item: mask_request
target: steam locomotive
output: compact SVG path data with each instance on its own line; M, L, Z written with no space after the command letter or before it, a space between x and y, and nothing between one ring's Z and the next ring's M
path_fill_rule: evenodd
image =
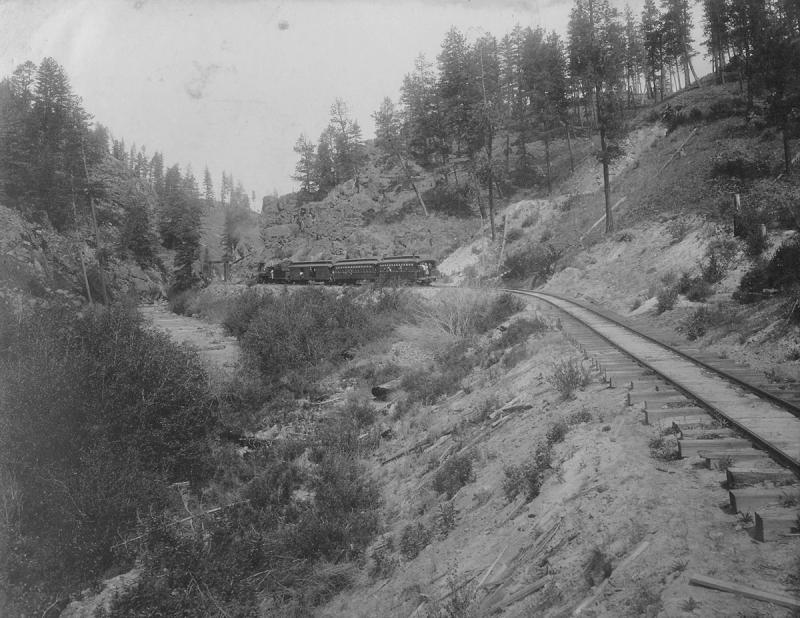
M255 280L256 283L294 284L304 284L355 285L369 283L377 283L385 285L428 285L437 279L436 261L412 255L378 258L364 258L333 261L327 260L295 262L288 261L273 265L260 264L258 273Z

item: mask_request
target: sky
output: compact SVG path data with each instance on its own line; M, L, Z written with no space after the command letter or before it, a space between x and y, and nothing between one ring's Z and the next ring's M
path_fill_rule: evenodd
M293 191L297 185L291 178L297 158L292 148L302 132L315 142L327 124L330 106L337 97L346 101L367 139L375 133L371 116L386 95L397 101L404 74L411 72L416 55L423 53L434 61L447 29L456 25L471 41L488 31L500 38L518 24L556 31L565 36L572 0L213 0L0 0L0 78L11 74L19 63L51 56L65 68L75 93L82 97L84 107L117 138L164 154L166 164L190 165L199 180L208 165L218 192L223 169L257 195L254 208L259 209L263 195ZM631 7L639 14L644 0L630 0ZM612 2L622 8L625 0Z

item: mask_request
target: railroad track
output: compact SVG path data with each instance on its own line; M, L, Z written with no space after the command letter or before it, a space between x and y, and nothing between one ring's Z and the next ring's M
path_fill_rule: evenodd
M774 386L762 374L724 359L715 359L692 348L679 349L625 324L619 317L579 301L552 294L519 290L508 291L542 301L547 311L560 320L563 329L609 386L619 388L625 404L640 410L643 422L674 431L678 437L678 452L681 457L700 457L709 466L725 470L731 509L754 517L756 540L771 540L798 533L800 511L800 391Z

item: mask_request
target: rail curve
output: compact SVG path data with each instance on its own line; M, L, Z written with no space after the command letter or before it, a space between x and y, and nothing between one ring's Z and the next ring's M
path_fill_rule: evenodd
M722 418L800 477L800 407L773 393L694 357L634 328L607 312L584 303L555 294L514 289L506 291L540 300L576 320L607 342L672 385L690 399L698 401L715 416Z

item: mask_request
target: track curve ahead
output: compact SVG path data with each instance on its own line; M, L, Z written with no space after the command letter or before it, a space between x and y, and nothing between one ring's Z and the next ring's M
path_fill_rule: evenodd
M554 294L513 289L507 291L534 298L547 303L580 322L602 338L682 391L731 424L796 473L800 475L800 408L745 381L710 365L621 323L604 312L599 312L582 303Z

